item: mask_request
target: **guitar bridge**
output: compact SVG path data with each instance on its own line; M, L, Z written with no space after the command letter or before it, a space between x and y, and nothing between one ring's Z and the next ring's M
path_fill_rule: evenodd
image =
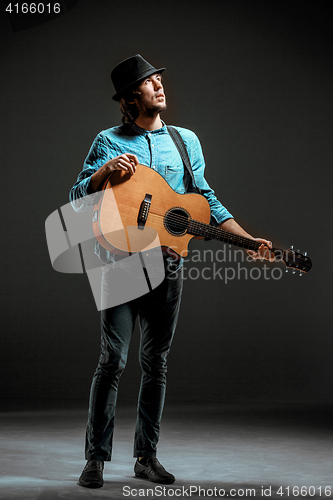
M138 228L142 230L143 230L148 217L151 204L152 195L148 194L146 194L144 199L141 204L138 216Z

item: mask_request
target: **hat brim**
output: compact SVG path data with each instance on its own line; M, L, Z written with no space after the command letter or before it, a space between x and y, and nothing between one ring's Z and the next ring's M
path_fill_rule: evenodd
M112 98L113 100L118 101L119 101L125 91L128 90L136 84L147 77L156 73L161 73L167 68L154 69L156 68L145 71L142 75L129 85L125 87L115 94Z

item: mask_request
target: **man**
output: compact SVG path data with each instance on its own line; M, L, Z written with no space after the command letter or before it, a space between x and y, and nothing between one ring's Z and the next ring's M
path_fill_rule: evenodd
M111 460L113 429L118 383L126 362L128 349L136 317L138 317L141 335L140 358L142 374L135 434L134 455L137 459L134 467L135 475L158 483L169 484L174 483L175 477L165 470L155 456L164 401L166 381L166 361L177 321L182 289L182 262L176 262L164 255L166 277L159 286L145 295L128 303L102 310L101 315L101 354L92 384L86 438L86 465L79 480L81 486L95 488L103 486L103 462ZM156 69L138 54L118 64L110 74L117 93L112 98L119 102L123 117L123 125L100 132L96 138L85 161L84 167L71 191L70 196L74 208L78 211L86 209L85 195L99 191L112 172L119 170L135 175L137 164L143 164L158 171L176 192L184 193L187 187L184 183L184 167L182 159L159 114L166 109L166 101L161 74L165 68ZM177 127L186 147L190 159L196 185L207 199L211 207L212 223L232 233L254 239L236 223L232 216L218 200L204 178L204 161L199 141L193 132ZM257 253L249 252L253 258L265 258L271 260L269 249L271 242L257 238L261 244ZM106 275L116 258L97 244L96 251L106 267ZM103 294L107 286L107 276L104 275L102 286Z

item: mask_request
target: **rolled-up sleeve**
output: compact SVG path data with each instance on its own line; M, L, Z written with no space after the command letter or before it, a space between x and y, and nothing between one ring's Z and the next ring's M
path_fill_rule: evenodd
M107 162L110 157L109 146L105 141L102 132L95 139L84 162L82 171L78 175L77 180L71 189L69 195L70 201L75 211L79 212L83 211L94 203L94 196L89 192L90 179L93 174L103 165Z
M196 183L199 188L208 201L211 209L212 224L216 223L216 225L220 224L226 220L233 217L217 198L214 191L210 187L204 176L205 167L205 163L201 145L197 136L192 132L191 144L187 146L191 162L193 172Z

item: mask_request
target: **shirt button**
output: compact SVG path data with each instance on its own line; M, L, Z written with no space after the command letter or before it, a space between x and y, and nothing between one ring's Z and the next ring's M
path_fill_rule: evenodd
M152 148L154 148L154 144L152 144Z
M154 169L156 169L156 167L154 166L151 167Z

